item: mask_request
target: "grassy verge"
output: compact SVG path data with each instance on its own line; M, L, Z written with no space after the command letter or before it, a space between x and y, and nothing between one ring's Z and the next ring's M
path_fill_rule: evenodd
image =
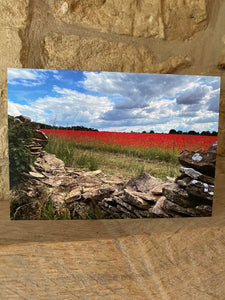
M107 174L121 176L125 178L133 177L138 175L145 171L153 176L161 178L164 181L167 175L173 177L178 175L180 166L177 157L178 153L170 149L164 150L157 148L136 148L122 147L118 145L107 145L105 144L99 145L92 143L78 143L72 140L69 140L62 137L57 137L53 135L49 137L49 142L45 150L50 153L54 153L59 158L65 162L66 166L79 167L83 167L92 170L100 169Z

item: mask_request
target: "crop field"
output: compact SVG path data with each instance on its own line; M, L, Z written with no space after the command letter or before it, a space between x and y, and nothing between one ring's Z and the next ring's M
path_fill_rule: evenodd
M91 170L100 169L108 173L125 177L136 176L145 171L164 180L168 176L175 177L179 172L179 167L178 156L181 151L185 149L195 150L200 149L205 150L218 140L216 136L208 136L180 134L139 133L102 132L93 131L60 130L46 129L41 129L49 138L49 142L46 148L47 151L54 154L65 162L67 166L80 167L85 167Z
M41 130L47 134L45 135L52 135L64 137L68 138L73 140L80 144L88 144L97 146L101 147L105 145L126 147L129 148L150 148L171 149L177 152L179 152L185 149L200 149L205 150L211 145L216 142L217 136L190 135L186 134L171 134L149 133L132 133L110 132L85 131L67 130L59 130L43 129Z

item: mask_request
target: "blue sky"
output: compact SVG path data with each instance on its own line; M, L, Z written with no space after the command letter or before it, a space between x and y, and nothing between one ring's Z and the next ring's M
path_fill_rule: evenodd
M29 117L34 121L54 125L70 126L77 125L95 128L101 131L116 131L127 132L134 131L139 132L144 131L167 132L171 129L186 131L192 130L201 131L205 130L218 131L218 119L220 91L220 77L210 76L200 76L134 73L77 71L61 70L17 69L8 68L8 113L13 116L24 115Z

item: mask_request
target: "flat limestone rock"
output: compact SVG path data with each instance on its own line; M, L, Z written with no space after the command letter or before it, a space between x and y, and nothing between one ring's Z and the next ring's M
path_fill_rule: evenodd
M65 197L65 202L68 204L80 199L81 197L81 191L80 187L78 187L76 188L71 190L69 194Z
M196 208L186 207L186 208L166 199L163 204L163 208L166 213L170 214L172 210L173 211L180 214L182 216L184 215L193 217L198 216L198 214L195 209Z
M45 134L45 133L39 130L35 130L34 132L34 136L35 138L43 140L48 141L48 138Z
M192 180L188 185L186 189L187 193L192 197L196 197L209 204L212 203L214 194L214 186L200 181L194 180Z
M82 176L86 177L89 176L96 176L102 173L102 171L101 170L98 170L94 171L89 171L82 174Z
M160 179L149 175L149 174L145 172L135 178L131 178L127 183L126 185L126 189L128 189L132 191L135 191L145 193L150 191L157 186L163 183L164 182Z
M158 217L169 217L169 215L163 210L164 206L164 203L166 199L167 198L163 196L161 197L160 198L154 206L154 207L150 209L152 213L156 215Z
M184 188L189 184L192 179L192 178L189 177L183 174L181 175L176 178L176 182L180 187Z
M197 205L198 203L191 199L190 198L186 190L180 187L179 186L178 184L174 183L175 184L170 184L166 185L163 189L163 195L169 200L183 207L193 207Z
M214 177L209 176L205 175L200 172L193 169L194 168L181 167L180 170L181 173L188 176L193 179L199 180L210 184L214 184Z
M161 195L157 195L150 192L144 193L143 192L131 191L128 188L128 190L131 194L140 198L150 203L151 204L153 204L157 202L160 196Z
M133 194L129 190L125 189L124 190L125 197L124 200L125 201L129 203L134 206L139 207L137 208L147 209L151 207L151 206L148 202Z
M155 187L151 190L151 193L154 195L162 195L162 191L164 187L165 186L169 183L164 183L162 184L161 184Z
M89 200L93 200L97 202L98 202L105 198L109 198L110 196L114 191L114 189L109 186L100 186L92 188L91 187L83 191L85 192L81 194L83 200L84 199L85 201Z
M34 172L30 171L29 174L31 177L37 178L41 179L39 178L44 178L46 177L42 174L37 172Z
M178 159L182 166L195 169L205 175L207 175L213 177L215 176L216 154L216 153L212 151L205 151L201 150L195 151L183 150L179 156Z

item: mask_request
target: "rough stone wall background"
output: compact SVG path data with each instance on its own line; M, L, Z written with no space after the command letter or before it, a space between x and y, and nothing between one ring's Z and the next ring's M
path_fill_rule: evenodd
M69 0L65 1L57 0L1 0L0 21L0 93L1 97L0 108L0 200L8 200L8 177L7 122L7 67L91 70L110 71L162 73L200 75L221 76L221 95L218 142L218 152L219 156L225 156L225 20L225 2L221 0L151 0L128 0L123 3L118 0Z

